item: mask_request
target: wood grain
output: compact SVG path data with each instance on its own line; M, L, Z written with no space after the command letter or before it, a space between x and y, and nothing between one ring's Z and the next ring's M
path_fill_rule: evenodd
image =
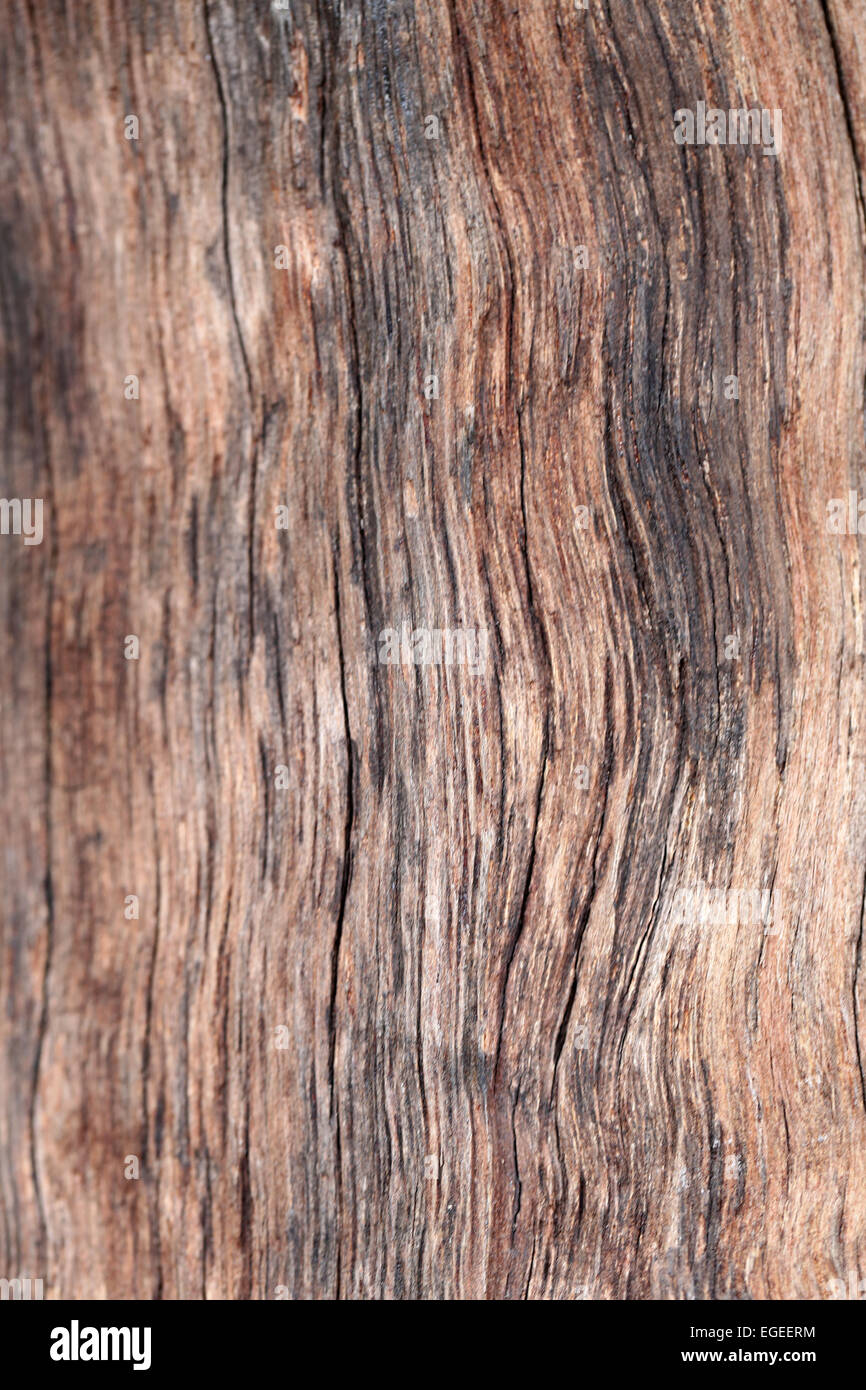
M863 588L860 536L827 531L827 503L866 486L864 438L866 78L862 0L646 0L523 0L292 0L287 8L235 0L10 0L0 18L2 495L45 500L43 543L0 535L3 889L0 898L0 1275L44 1277L47 1297L176 1299L826 1298L834 1280L866 1275L866 988L862 971L866 846ZM782 147L678 145L673 113L697 105L781 111ZM404 628L488 633L487 664L381 662L381 633ZM694 885L778 894L775 923L677 921L677 894Z

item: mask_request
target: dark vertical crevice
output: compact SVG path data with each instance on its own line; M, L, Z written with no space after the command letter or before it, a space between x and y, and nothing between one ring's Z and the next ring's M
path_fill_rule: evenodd
M331 967L328 1014L328 1074L330 1117L334 1118L335 1099L334 1095L337 999L340 954L352 865L352 836L354 817L354 754L350 728L338 566L337 556L333 560L335 608L340 674L340 683L347 765L346 786L346 810L344 824L340 889L335 930L331 953Z
M820 0L821 7L829 37L840 99L842 104L847 135L853 161L861 235L861 239L866 229L866 209L861 168L858 153L853 117L848 95L841 59L840 46L835 23L828 0Z
M860 1079L861 1098L863 1103L864 1112L866 1112L866 1075L861 1045L859 1021L859 978L862 959L862 955L864 928L864 914L866 914L866 875L864 881L861 899L859 929L855 952L854 968L852 982L852 995L855 1043Z
M52 621L57 542L55 522L51 529L52 535L46 598L44 752L46 862L44 880L46 907L46 944L36 1039L31 1078L29 1109L30 1161L40 1225L38 1244L41 1260L47 1255L48 1232L45 1203L40 1179L36 1140L36 1120L41 1065L47 1030L51 972L55 935L55 907L52 871L53 853L53 767L52 750L53 728L53 692ZM51 485L52 502L55 492Z
M230 311L243 366L248 398L251 443L247 525L248 647L252 651L255 620L255 508L259 450L261 445L261 436L256 426L252 373L244 337L239 318L231 246L229 209L230 157L230 135L229 114L225 90L215 49L208 2L203 0L204 25L221 117L223 145L221 179L222 231L224 261L227 280Z

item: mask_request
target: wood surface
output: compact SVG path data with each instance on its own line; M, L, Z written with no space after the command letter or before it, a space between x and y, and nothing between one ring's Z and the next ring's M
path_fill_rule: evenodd
M864 487L866 19L863 0L590 0L585 11L566 0L254 0L10 0L0 10L0 416L3 498L44 498L43 543L0 534L0 1275L42 1277L48 1299L816 1299L866 1268L866 764L864 586L860 535L828 531L828 503ZM782 147L678 145L673 113L697 104L781 111ZM381 633L404 625L489 634L486 666L381 662ZM677 921L677 894L693 885L777 894L774 925Z

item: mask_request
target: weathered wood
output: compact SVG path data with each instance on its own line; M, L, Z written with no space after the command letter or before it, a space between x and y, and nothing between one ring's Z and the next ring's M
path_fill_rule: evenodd
M866 117L862 5L854 1L590 0L585 12L564 0L290 1L16 3L0 17L4 497L44 499L43 543L0 535L3 890L0 909L0 1274L43 1277L47 1297L148 1298L819 1298L866 1265L866 1093L862 959L866 838L863 594L859 535L828 531L828 503L864 486L864 209ZM699 106L781 112L781 146L677 144L674 113ZM403 662L402 627L488 635L467 661ZM776 892L771 931L744 897L712 926L683 889Z

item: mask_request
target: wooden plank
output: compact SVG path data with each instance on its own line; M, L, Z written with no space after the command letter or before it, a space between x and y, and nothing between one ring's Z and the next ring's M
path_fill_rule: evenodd
M856 506L863 480L865 80L856 0L695 3L411 1L22 4L0 17L2 209L3 497L44 501L42 543L0 534L3 894L0 898L0 1275L43 1278L48 1298L823 1298L866 1263L863 927L866 832L863 596ZM755 111L754 143L735 142L729 111Z

